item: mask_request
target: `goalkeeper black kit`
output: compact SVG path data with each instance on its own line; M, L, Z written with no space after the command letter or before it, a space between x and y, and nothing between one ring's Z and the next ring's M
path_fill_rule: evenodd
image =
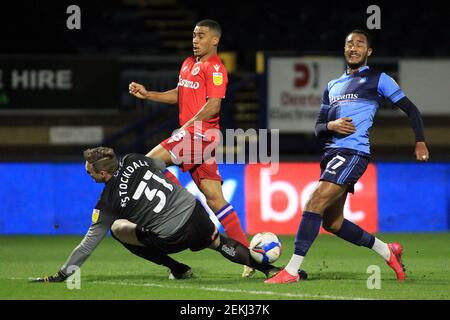
M161 161L138 154L129 154L121 158L118 169L107 183L92 213L92 223L87 233L82 241L72 252L60 270L65 274L70 275L74 270L73 266L80 267L90 255L108 232L115 220L120 219L126 219L133 223L137 224L137 230L146 229L159 238L167 238L174 234L188 221L195 207L196 201L194 196L182 187L171 182L162 172L165 168L165 164Z

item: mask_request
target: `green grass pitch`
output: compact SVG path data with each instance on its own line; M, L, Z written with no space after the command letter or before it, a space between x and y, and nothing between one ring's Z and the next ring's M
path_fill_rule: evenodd
M407 270L407 280L403 283L398 283L393 272L377 254L368 249L352 245L334 236L322 235L315 241L302 267L309 273L309 280L289 285L268 285L263 282L264 276L260 272L250 279L241 279L242 266L229 262L218 253L209 249L194 253L187 251L172 256L193 267L195 278L187 280L169 280L167 268L150 263L133 255L112 238L107 236L81 269L81 288L69 290L65 283L52 284L28 283L27 278L55 273L83 237L67 236L63 237L37 236L0 236L0 299L56 299L61 300L96 299L209 300L244 300L360 299L450 299L450 233L430 234L378 234L379 238L387 242L398 241L404 245L404 260ZM381 273L381 289L368 289L367 282L372 273L367 273L367 268L371 265L379 266ZM293 237L282 236L283 253L276 265L283 265L288 262L293 249Z

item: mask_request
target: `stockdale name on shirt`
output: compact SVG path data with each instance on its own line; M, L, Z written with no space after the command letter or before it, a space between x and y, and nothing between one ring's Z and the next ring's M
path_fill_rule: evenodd
M179 78L178 86L185 87L185 88L198 89L200 87L200 83L196 81L195 82L193 81L182 79L182 78L180 75Z
M119 196L121 200L121 207L125 207L127 202L131 199L128 195L128 186L129 180L131 176L135 171L136 170L142 167L149 167L149 165L147 161L143 161L139 160L140 161L133 161L131 164L124 168L120 177L119 192ZM117 172L118 174L120 171L120 167Z
M350 94L338 95L334 96L330 95L330 104L340 100L345 100L358 99L358 94L348 93Z

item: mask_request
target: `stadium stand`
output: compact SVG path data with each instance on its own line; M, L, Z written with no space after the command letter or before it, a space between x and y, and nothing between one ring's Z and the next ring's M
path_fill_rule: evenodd
M105 141L120 149L142 152L161 140L161 133L157 133L158 124L164 124L164 135L177 127L176 112L169 108L138 102L127 96L127 80L139 79L148 85L155 85L159 88L175 87L180 60L191 53L191 30L196 21L207 17L220 21L224 30L219 51L233 54L236 59L235 69L230 73L230 84L222 116L224 127L245 129L265 127L261 119L263 100L261 89L264 85L264 77L256 72L256 52L292 55L326 55L341 56L344 35L351 29L365 26L367 15L365 11L370 2L359 2L346 7L336 1L322 6L313 2L279 1L222 1L210 6L195 0L125 0L103 1L81 1L82 29L77 31L67 30L65 23L68 15L65 10L70 3L66 1L19 1L2 5L0 12L0 28L2 42L7 45L0 46L0 56L7 57L52 55L110 57L118 64L121 71L115 90L119 97L118 102L108 108L84 110L69 110L64 106L50 112L1 110L0 150L3 159L40 158L52 155L58 158L77 157L83 146L57 146L48 144L48 128L56 125L75 126L100 126L104 129ZM414 4L414 10L404 10L405 2L381 2L383 28L372 32L377 58L448 58L450 42L441 40L441 30L448 30L450 26L443 3L437 3L432 7L425 3ZM374 153L386 158L412 153L412 133L405 118L386 118L377 122L373 132ZM450 159L448 116L437 116L424 116L427 136L435 159ZM282 155L287 159L319 154L321 147L313 135L283 135ZM141 119L149 119L145 126ZM5 98L0 92L0 102Z

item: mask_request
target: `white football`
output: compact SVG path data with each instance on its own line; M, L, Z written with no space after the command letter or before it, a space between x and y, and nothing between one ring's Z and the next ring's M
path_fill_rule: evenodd
M270 264L276 261L280 257L281 253L282 246L280 241L274 233L270 232L262 232L254 235L250 243L249 249L251 255L254 260L260 263L266 264Z

